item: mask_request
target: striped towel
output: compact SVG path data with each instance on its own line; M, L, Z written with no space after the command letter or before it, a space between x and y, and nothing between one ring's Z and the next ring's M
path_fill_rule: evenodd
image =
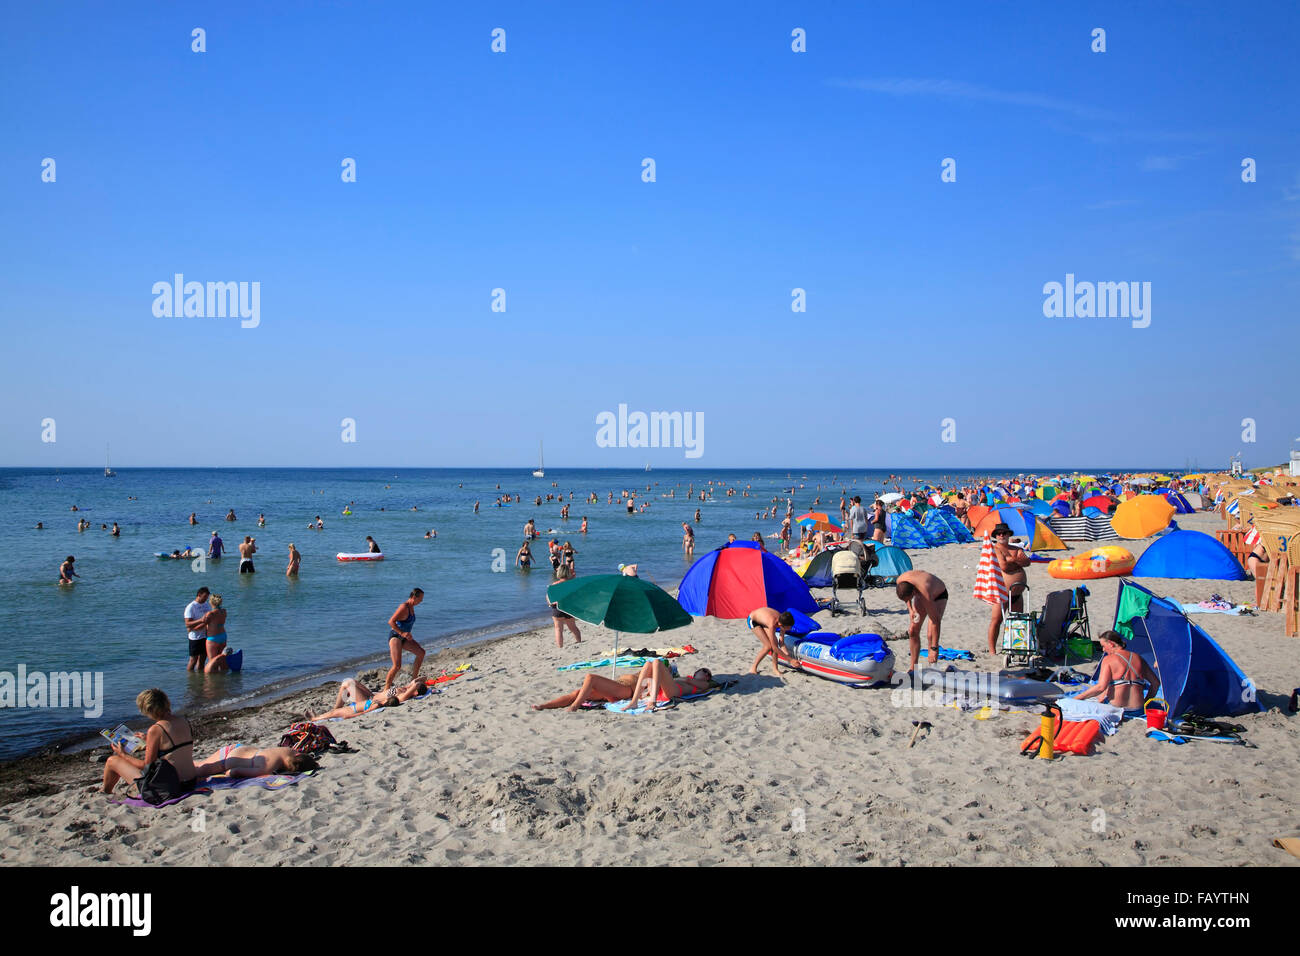
M995 557L990 534L986 532L983 540L973 595L977 599L994 605L1003 606L1009 604L1009 593L1001 569Z

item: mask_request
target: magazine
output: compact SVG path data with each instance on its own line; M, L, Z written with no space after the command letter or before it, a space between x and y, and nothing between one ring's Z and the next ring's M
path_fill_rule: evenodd
M101 735L113 743L117 743L129 754L133 754L144 745L144 740L124 724L120 724L113 730L100 730Z

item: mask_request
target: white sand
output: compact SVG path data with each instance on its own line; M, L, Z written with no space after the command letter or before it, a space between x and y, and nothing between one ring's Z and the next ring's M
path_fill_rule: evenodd
M1135 721L1102 742L1096 755L1046 762L1019 757L1018 743L1037 718L1007 714L983 722L952 708L895 708L889 691L856 690L802 674L747 676L730 692L649 716L530 711L529 706L577 686L579 678L554 669L612 646L612 634L585 625L583 645L555 649L549 630L507 639L472 654L475 670L432 699L329 726L361 752L325 758L321 774L285 791L246 790L194 797L163 811L110 806L103 797L73 789L0 807L0 860L8 864L162 863L264 865L287 863L630 863L917 864L1300 865L1300 861L1269 845L1275 836L1296 835L1294 785L1300 765L1285 699L1300 682L1300 643L1283 635L1280 614L1251 617L1204 615L1195 618L1258 684L1267 712L1240 718L1257 750L1202 742L1179 746L1147 740ZM914 553L915 564L944 578L952 595L943 630L943 646L982 651L990 608L971 598L978 544ZM691 643L700 650L685 666L708 666L720 677L743 675L758 647L742 623L701 619L691 627L644 639L649 645ZM902 631L907 621L891 590L868 591L873 616L839 615L829 629ZM1254 583L1145 580L1150 589L1190 604L1218 592L1235 601L1253 601ZM1094 636L1112 623L1117 583L1089 581ZM1030 569L1029 607L1040 606L1047 591L1061 587L1037 564ZM1213 531L1222 520L1204 515L1178 519L1183 526ZM934 730L907 749L915 719L931 720ZM994 669L992 658L981 652L972 668ZM906 669L906 640L892 645ZM200 753L230 741L202 739Z

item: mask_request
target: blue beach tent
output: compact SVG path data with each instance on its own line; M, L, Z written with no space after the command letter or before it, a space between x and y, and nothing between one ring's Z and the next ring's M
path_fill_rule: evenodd
M1256 699L1255 686L1210 636L1186 617L1174 602L1160 597L1128 579L1121 579L1114 628L1126 637L1128 650L1135 651L1151 665L1162 683L1159 689L1147 691L1150 696L1160 696L1167 702L1169 715L1173 717L1189 714L1211 717L1237 716L1264 709Z
M899 512L892 512L887 517L891 543L898 547L910 549L928 549L930 545L920 524L912 516Z
M948 525L943 519L939 509L932 509L926 512L921 524L925 538L930 547L937 547L948 544L956 543L956 539Z
M960 520L950 506L945 505L933 511L946 524L954 539L958 543L972 543L974 539L969 528Z
M1247 575L1238 561L1226 547L1215 538L1202 532L1190 530L1177 530L1155 540L1141 556L1131 573L1133 577L1151 577L1187 579L1246 580Z
M876 543L875 552L878 558L878 563L870 573L891 582L904 572L913 569L913 565L909 557L900 547Z

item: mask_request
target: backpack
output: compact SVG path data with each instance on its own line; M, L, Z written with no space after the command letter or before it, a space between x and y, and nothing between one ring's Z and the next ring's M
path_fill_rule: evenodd
M296 753L311 756L319 755L327 752L332 748L339 752L347 752L347 742L337 742L330 731L319 724L304 721L293 723L280 740L279 747L288 747Z

